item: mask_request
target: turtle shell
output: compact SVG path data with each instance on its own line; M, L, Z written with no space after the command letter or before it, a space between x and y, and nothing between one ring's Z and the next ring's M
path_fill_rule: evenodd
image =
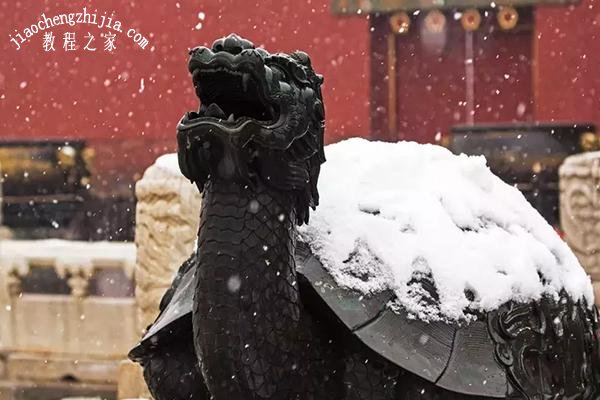
M369 296L339 286L305 244L299 242L296 252L297 269L303 301L319 298L319 304L327 306L350 332L371 349L394 364L444 388L457 393L495 398L555 398L556 393L563 393L566 398L597 399L600 394L600 334L596 309L581 302L574 302L565 295L559 299L547 298L527 304L509 303L468 323L426 322L412 317L401 309L390 309L387 304L395 298L394 292L386 291ZM140 342L129 354L131 360L140 360L155 347L167 342L181 329L191 329L191 317L195 284L195 268L182 268L158 318Z
M192 265L195 257L191 257L187 262L183 264L174 281L170 290L166 293L161 302L161 311L155 321L147 329L145 334L140 342L129 352L128 357L134 361L140 361L155 348L168 342L178 336L174 334L182 329L191 329L191 317L193 306L193 299L195 288L195 265Z
M479 321L462 328L457 324L448 324L444 322L426 322L410 317L402 311L392 310L387 306L395 297L392 291L381 292L372 296L366 296L361 293L340 287L319 261L304 244L299 244L296 254L298 275L302 275L346 327L367 346L396 365L451 391L468 394L502 398L506 396L508 385L506 371L494 360L494 343L489 335L485 322Z
M426 322L410 316L402 309L391 310L388 303L396 297L390 290L370 296L340 287L304 243L299 243L296 254L298 274L327 305L347 328L368 347L391 362L443 388L457 393L495 398L562 398L597 399L600 394L600 335L597 310L581 301L574 302L564 293L559 299L548 297L529 303L508 303L491 312L478 314L478 318L468 323ZM565 397L555 397L559 393Z

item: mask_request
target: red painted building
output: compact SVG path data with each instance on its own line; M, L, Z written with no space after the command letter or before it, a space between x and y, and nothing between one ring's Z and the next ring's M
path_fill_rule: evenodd
M441 139L454 125L488 123L533 122L591 122L600 127L600 76L592 69L600 63L600 8L595 0L586 0L576 5L540 5L514 8L516 24L508 29L501 27L499 14L508 8L493 3L481 4L477 1L453 1L467 6L444 9L440 26L428 27L429 10L411 9L409 0L387 13L370 13L371 86L371 137L386 140L412 140L430 142ZM470 31L463 26L463 15L469 4L479 7L470 9L481 17L478 28ZM341 0L336 4L353 4L357 7L371 7L369 1L350 2ZM399 30L393 19L401 13L408 24ZM395 2L382 0L380 4L388 5Z
M405 34L392 33L389 16L401 8L399 1L387 0L390 12L376 13L368 0L346 0L356 7L351 16L335 14L328 0L274 1L213 0L202 2L187 0L150 3L137 0L91 2L79 0L70 2L21 0L0 2L1 32L0 83L0 138L85 138L96 151L97 188L131 183L157 155L175 149L175 125L184 111L198 107L186 67L187 49L200 44L209 44L216 38L234 31L273 51L305 50L311 54L316 69L324 75L328 142L358 135L387 140L403 139L430 142L445 135L453 124L524 121L589 121L600 125L600 75L596 70L600 64L600 6L596 0L583 0L580 4L517 8L519 19L514 29L502 30L495 17L500 7L477 1L482 20L479 29L468 33L460 24L461 8L445 10L444 35L429 35L424 24L429 11L409 11L410 26ZM22 43L10 40L45 17L81 12L85 6L87 12L110 16L123 26L116 34L114 51L104 51L104 39L111 29L90 24L58 25L36 33ZM43 50L44 32L55 35L54 51ZM65 33L75 33L75 50L66 51L63 42ZM131 28L149 41L142 49L128 33Z

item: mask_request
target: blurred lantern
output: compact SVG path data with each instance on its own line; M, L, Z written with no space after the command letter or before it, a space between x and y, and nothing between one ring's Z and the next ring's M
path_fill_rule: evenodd
M441 55L446 46L448 36L447 33L447 26L445 14L437 10L432 10L425 17L420 27L420 37L423 48L427 53Z
M338 6L342 13L343 12L347 12L348 10L348 0L339 0Z
M464 29L469 32L474 31L478 29L481 23L481 15L477 9L468 9L463 12L461 19L461 23Z
M426 30L432 33L439 33L443 32L446 26L446 18L443 13L437 10L432 10L426 15L424 22Z
M372 5L371 0L360 0L359 3L359 8L362 12L369 13L370 13L372 9Z
M68 145L60 147L56 152L56 156L59 164L62 168L73 168L76 164L76 158L77 152L75 148Z
M410 18L406 12L402 11L393 14L390 18L390 23L391 29L394 33L399 34L404 34L408 33L411 23Z
M497 20L501 28L505 30L509 30L514 28L517 24L519 17L517 10L515 8L508 6L502 7L499 11L497 15Z
M583 151L596 151L600 150L600 137L594 132L583 132L580 137L580 146Z

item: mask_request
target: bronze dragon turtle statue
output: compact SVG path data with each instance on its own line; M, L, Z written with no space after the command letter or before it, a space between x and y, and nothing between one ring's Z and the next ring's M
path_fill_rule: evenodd
M600 399L600 361L597 312L582 301L574 301L565 294L560 300L549 298L526 304L509 303L466 324L421 321L386 306L395 294L386 291L366 298L338 286L305 244L297 240L296 225L308 222L309 209L318 206L317 178L323 161L324 108L321 93L322 77L314 72L307 53L272 54L235 35L217 40L211 48L197 47L190 52L189 70L202 105L199 112L187 112L178 125L178 150L180 170L203 192L197 252L183 264L161 303L161 314L129 356L142 364L149 389L156 400L401 399L443 400L497 398L539 400ZM435 285L424 281L424 285L435 300Z

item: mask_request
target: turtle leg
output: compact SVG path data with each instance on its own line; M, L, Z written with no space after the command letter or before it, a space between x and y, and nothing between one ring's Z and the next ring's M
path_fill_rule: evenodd
M407 371L403 370L399 378L396 386L397 394L393 399L404 400L487 400L494 400L491 398L480 396L475 396L451 392L441 388L430 382Z
M152 395L155 400L209 400L210 396L198 367L198 363L194 348L191 324L188 331L181 330L173 340L157 349L147 356L142 363L144 378Z
M396 386L399 369L377 355L366 351L350 353L345 355L345 368L343 381L345 389L345 395L344 399L351 400L392 400L396 399Z

